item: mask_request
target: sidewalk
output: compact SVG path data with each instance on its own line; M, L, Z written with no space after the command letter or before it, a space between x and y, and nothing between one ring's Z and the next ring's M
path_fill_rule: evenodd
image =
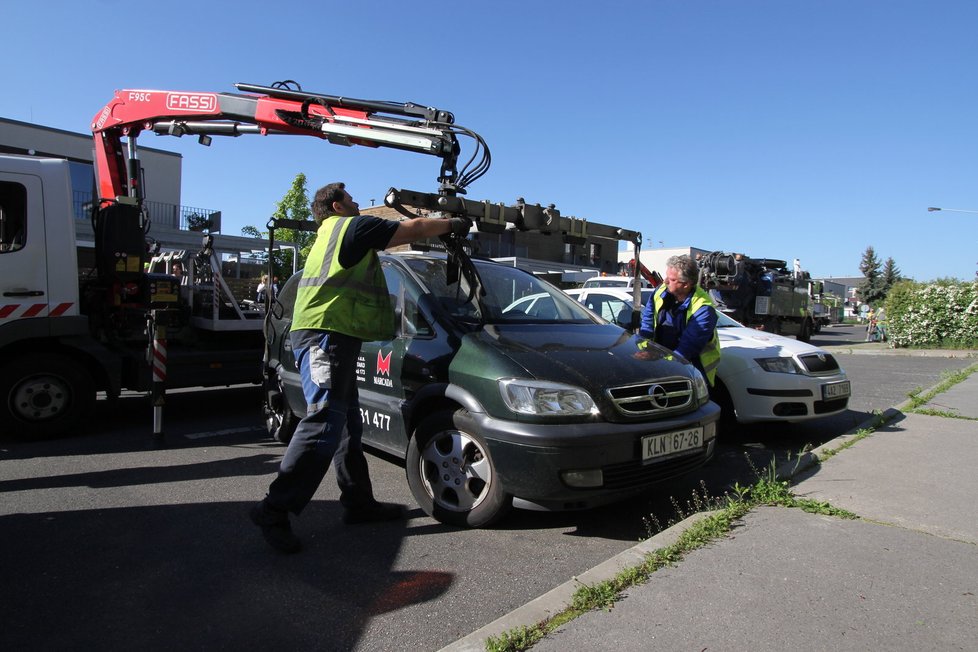
M569 622L533 646L533 652L594 649L635 650L758 650L975 649L978 619L978 420L978 378L975 374L935 397L924 408L959 417L903 414L894 408L895 418L873 434L796 477L792 491L800 497L825 501L859 515L858 521L810 514L797 509L762 507L754 510L727 536L689 554L676 566L658 571L644 584L630 589L611 611L591 612ZM694 516L443 649L454 652L484 650L486 638L536 623L566 607L578 585L606 581L621 569L638 564L646 552L671 544ZM830 442L823 449L838 448L838 442Z

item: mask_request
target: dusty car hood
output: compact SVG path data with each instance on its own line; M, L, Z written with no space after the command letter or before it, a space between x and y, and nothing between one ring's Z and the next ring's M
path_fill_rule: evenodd
M478 340L478 345L492 347L526 370L530 376L572 384L591 389L615 386L672 376L690 377L692 367L681 358L653 344L641 350L638 345L642 340L613 325L551 324L506 324L489 326L470 336Z

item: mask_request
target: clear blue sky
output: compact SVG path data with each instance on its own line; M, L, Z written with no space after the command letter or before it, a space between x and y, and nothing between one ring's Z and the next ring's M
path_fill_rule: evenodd
M483 135L494 156L490 172L469 188L469 198L510 203L521 195L531 202L555 203L562 213L642 231L647 245L692 246L800 261L814 276L856 276L863 251L873 245L881 261L891 256L904 274L922 281L945 276L972 279L978 262L978 213L926 212L929 205L978 211L978 3L973 0L654 0L584 4L535 0L479 0L456 3L336 2L311 3L60 0L45 3L6 2L0 53L0 116L86 133L93 117L120 88L234 92L234 82L264 84L292 78L313 92L380 100L411 101L453 111L457 122ZM184 154L183 204L223 211L225 232L236 234L247 224L262 227L298 171L307 174L311 188L342 179L363 207L392 187L435 191L439 159L386 149L342 148L312 138L218 138L206 149L193 140L143 135L140 144Z

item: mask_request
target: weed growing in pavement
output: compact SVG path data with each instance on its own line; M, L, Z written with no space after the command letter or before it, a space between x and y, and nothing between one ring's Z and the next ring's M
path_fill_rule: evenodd
M587 612L599 609L610 610L628 588L642 584L656 571L681 561L686 554L726 535L742 517L758 505L774 505L799 508L809 512L846 518L857 518L854 514L822 502L797 498L791 493L789 481L779 478L775 462L771 462L762 473L749 461L758 479L752 486L742 486L738 483L721 499L710 497L705 486L701 483L702 495L695 490L685 508L673 499L679 520L688 517L687 509L709 510L713 512L685 529L673 544L653 551L646 555L642 564L622 570L611 579L594 584L582 584L575 592L570 606L548 619L529 627L524 626L487 639L485 648L490 652L516 652L530 649L535 643L564 624ZM645 523L659 525L654 515Z
M913 413L931 416L935 416L949 418L978 421L978 418L947 411L922 408L913 410Z
M919 407L927 403L936 395L963 381L978 370L978 364L974 364L964 369L945 373L944 380L925 394L921 394L919 388L908 394L911 401L908 411L912 411L917 412Z

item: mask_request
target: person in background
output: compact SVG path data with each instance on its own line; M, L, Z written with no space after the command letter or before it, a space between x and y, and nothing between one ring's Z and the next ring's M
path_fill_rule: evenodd
M387 285L376 251L450 233L464 238L473 223L466 217L409 219L398 222L359 214L359 207L341 183L332 183L316 191L311 208L319 228L299 282L290 336L308 410L298 425L265 498L250 508L250 518L273 548L286 553L298 552L302 544L292 531L289 514L299 515L312 499L333 460L335 464L344 524L403 519L404 506L378 502L374 497L361 441L363 429L357 387L356 366L363 341L385 341L394 337L394 316Z

